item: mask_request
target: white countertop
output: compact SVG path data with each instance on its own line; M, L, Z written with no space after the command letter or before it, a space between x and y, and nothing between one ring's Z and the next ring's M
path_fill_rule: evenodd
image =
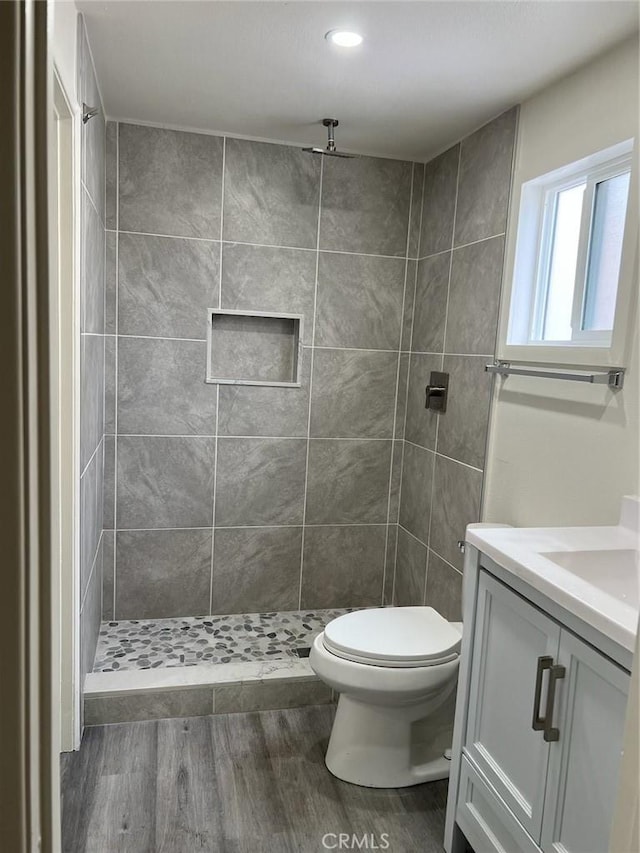
M468 525L466 541L524 582L629 651L634 652L640 606L640 571L638 559L640 498L624 498L620 524L616 526L555 528L534 528L494 527L486 525Z

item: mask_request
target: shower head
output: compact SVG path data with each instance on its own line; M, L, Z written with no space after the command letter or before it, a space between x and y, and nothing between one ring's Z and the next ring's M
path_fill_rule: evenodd
M321 123L327 128L328 134L328 141L326 149L315 147L309 147L301 149L308 153L326 156L333 156L341 158L352 159L355 155L338 152L336 149L334 133L334 128L339 125L339 120L332 118L324 118Z

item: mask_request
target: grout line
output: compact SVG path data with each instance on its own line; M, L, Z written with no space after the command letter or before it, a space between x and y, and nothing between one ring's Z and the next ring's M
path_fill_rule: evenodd
M94 459L100 448L100 446L104 438L104 434L103 434L97 444L93 452L92 453L90 458L86 464L80 475L80 481L83 478Z
M436 352L424 351L416 351L408 350L406 351L402 351L403 354L416 355L441 356L463 358L494 359L496 355L492 354L462 353L454 353L443 351Z
M104 230L105 228L105 219L100 214L90 191L84 180L81 177L80 181L80 185L84 190Z
M463 572L447 560L433 548L429 547L428 549L429 553L434 555L462 577L463 576Z
M310 344L303 344L303 349L310 350L342 351L351 352L360 352L374 354L396 354L403 351L396 349L370 348L339 346L322 346ZM160 340L186 342L207 343L207 339L163 336L124 334L118 334L119 338ZM84 332L83 335L89 335L109 337L113 337L114 333L100 333Z
M457 210L459 183L462 145L459 149L458 164L456 178L456 183L451 241L452 243L449 266L445 315L443 337L443 364L444 362L444 353L446 352L448 316L449 316L450 294L453 257L453 245L455 238L455 230L457 214Z
M483 474L483 469L477 467L454 458L433 449L418 444L407 439L404 439L406 443L417 448L434 455L434 457L439 457L455 463Z
M404 330L404 317L409 265L408 257L411 234L414 199L413 195L415 171L415 163L412 163L411 172L411 185L407 232L405 265L402 302L400 316L400 323L396 372L392 433L393 439L391 449L389 468L387 509L387 525L385 533L384 559L381 598L381 605L384 605L384 601L387 573L390 513L395 463L395 447L398 406L398 402L401 360L402 339Z
M216 414L215 418L216 426L216 436L214 440L214 469L213 474L212 497L211 555L210 572L209 613L213 612L214 562L215 527L216 511L217 481L218 453L218 439L217 435L219 419L219 407L220 403L219 386L217 386L216 393Z
M422 540L402 525L402 524L398 524L399 528L403 530L407 535L425 547L425 549L428 549L428 545Z
M200 242L215 243L221 242L216 238L206 238L183 235L175 235L152 232L136 231L123 229L118 232L120 233L135 236L143 236L158 237L170 239L184 240L188 240Z
M213 613L214 575L215 534L218 455L218 439L220 415L220 385L216 384L216 403L215 426L213 487L212 504L211 553L210 582L209 613ZM222 167L220 213L220 236L218 282L218 309L221 309L222 297L223 255L223 245L222 240L224 224L224 205L226 161L226 137L223 137L222 148ZM206 358L210 358L209 351Z
M447 328L449 312L452 268L454 254L455 232L456 226L461 159L462 145L460 145L458 155L452 228L451 241L451 250L449 262L446 305L445 312L441 361L440 368L443 372L446 348ZM433 517L433 508L436 491L436 457L434 456L432 463L432 478L429 511L429 519L427 535L427 547L431 540L431 532ZM426 603L429 553L427 549L423 595L423 603ZM439 416L436 420L436 429L434 439L434 449L437 454L440 420Z
M91 584L92 577L94 576L98 556L100 553L104 532L104 530L101 530L96 549L94 554L91 568L84 593L81 600L80 607L80 614L82 614ZM102 624L102 614L100 614L100 619Z
M106 412L106 386L107 370L111 368L107 366L107 338L106 334L107 324L107 243L106 222L107 218L106 211L107 200L106 183L107 161L107 123L105 119L104 127L103 150L104 154L103 165L103 203L104 207L103 226L104 253L103 260L103 331L104 335L103 346L103 367L102 371L103 393L103 411L102 420L103 442L101 490L102 494L102 517L99 522L104 536L104 512L106 501L105 477L107 456L105 424ZM104 608L104 556L103 554L102 571L100 581L100 619L102 620Z
M398 518L396 525L399 529L400 525L400 512L402 493L402 487L404 476L404 464L405 442L403 439L402 445L402 449L400 469L401 473L400 478L400 484L398 502ZM391 599L392 605L395 601L395 596L397 572L397 565L398 543L399 537L397 534L396 537L394 563L394 575L392 589L392 597Z
M302 524L298 602L298 608L301 609L304 559L305 535L308 489L309 461L311 441L310 435L313 383L317 304L320 251L319 253L320 239L324 162L324 158L320 158L320 166L318 203L318 215L316 241L315 274L314 285L313 312L311 338L311 348L309 382L309 394L306 439L306 453Z
M404 410L404 423L402 433L402 449L400 467L400 481L398 497L398 513L397 526L400 527L400 513L404 475L404 467L406 424L408 405L409 388L411 365L411 349L413 342L413 333L416 305L417 283L419 264L416 260L414 275L414 282L413 301L411 317L411 330L409 344L409 355L406 380ZM423 171L420 204L420 213L418 237L418 256L420 252L420 246L422 235L422 229L424 209L424 190L426 178L426 165L424 165ZM392 603L395 603L398 545L399 536L396 535L394 566L394 576L392 590Z
M316 350L339 351L352 351L370 353L388 353L397 354L402 350L396 349L368 348L340 346L322 346L313 344L311 345L307 345L307 348Z
M115 135L116 163L115 190L116 220L115 273L115 313L114 324L115 332L114 355L115 364L114 373L114 457L113 461L114 467L114 493L113 497L114 509L113 562L112 619L116 620L117 552L117 543L116 538L118 501L117 497L118 475L118 385L119 350L118 338L119 326L119 215L119 148L120 124L116 123Z
M135 236L156 237L181 240L188 240L211 243L219 243L224 245L233 246L239 245L260 248L308 252L313 253L330 254L387 259L401 261L406 259L409 255L393 255L347 251L343 250L314 247L292 246L260 243L245 241L222 239L222 232L219 238L208 238L180 235L163 234L154 232L134 231L122 229L119 233ZM410 260L420 260L417 257ZM455 248L464 248L460 246Z
M186 531L233 530L256 529L302 529L303 522L295 524L234 525L197 526L189 527L158 527L136 528L118 528L113 530L113 532L145 532ZM380 522L346 522L324 523L306 523L304 526L310 528L358 527L383 527L388 525L384 520Z
M170 438L193 439L224 439L241 440L245 439L260 440L308 441L348 441L371 442L389 442L394 441L393 436L385 437L335 437L313 436L281 436L259 435L189 434L139 434L119 433L119 438Z
M505 236L507 232L500 232L490 236L466 243L458 245L455 245L452 238L452 243L451 248L422 257L418 257L417 260L421 261L451 252L501 237ZM456 185L456 206L457 204L457 183ZM461 156L459 152L459 161Z
M206 343L207 339L184 338L180 338L164 336L140 335L122 334L118 334L119 338L138 339L163 340L173 341L190 342Z

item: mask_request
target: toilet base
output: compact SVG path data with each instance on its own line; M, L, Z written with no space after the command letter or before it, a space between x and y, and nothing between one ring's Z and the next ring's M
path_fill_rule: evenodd
M366 704L341 693L325 760L327 768L337 778L350 783L372 788L399 788L447 778L449 774L450 761L444 757L444 750L451 745L449 726L444 729L436 721L433 729L427 724L413 725L426 717L433 709L431 701L416 705L394 707Z

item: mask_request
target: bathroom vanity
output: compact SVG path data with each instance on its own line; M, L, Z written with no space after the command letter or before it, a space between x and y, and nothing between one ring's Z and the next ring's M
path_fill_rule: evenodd
M634 646L638 621L638 499L625 498L620 524L616 527L521 529L472 524L467 531L464 589L464 626L445 840L447 853L466 851L465 837L477 853L537 853L604 853L607 849L615 799Z

